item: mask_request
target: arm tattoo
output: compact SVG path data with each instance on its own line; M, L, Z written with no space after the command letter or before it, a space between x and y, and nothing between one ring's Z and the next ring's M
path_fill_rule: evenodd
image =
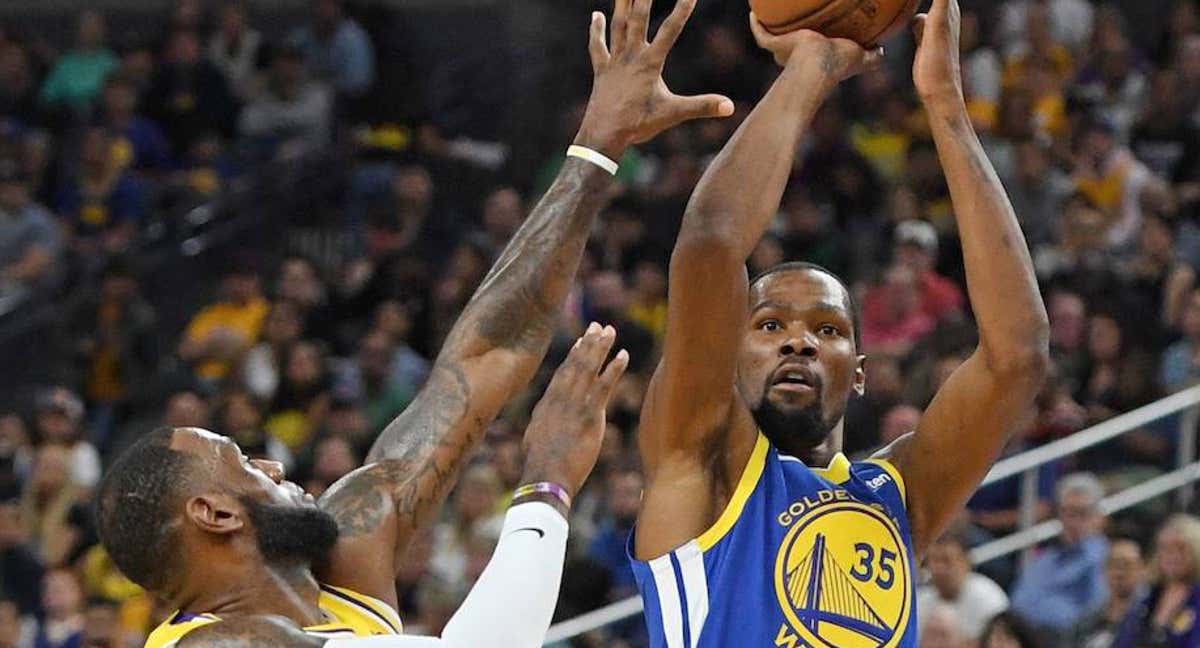
M427 383L411 406L381 433L367 459L368 465L338 482L322 497L321 506L338 520L344 538L375 533L393 512L397 517L400 546L440 507L466 458L475 449L487 425L506 400L522 387L541 361L553 332L555 317L575 275L592 222L604 202L610 177L584 161L567 160L557 180L504 250L451 331ZM512 360L496 368L478 359L495 350L504 350Z

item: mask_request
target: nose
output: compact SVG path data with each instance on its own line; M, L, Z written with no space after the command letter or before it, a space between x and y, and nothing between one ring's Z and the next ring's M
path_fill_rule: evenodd
M283 466L280 462L261 459L253 459L250 463L263 472L276 483L282 483L285 476L285 471Z
M780 349L780 354L784 356L801 355L799 356L814 358L817 356L817 349L815 340L812 335L805 334L801 336L787 340Z

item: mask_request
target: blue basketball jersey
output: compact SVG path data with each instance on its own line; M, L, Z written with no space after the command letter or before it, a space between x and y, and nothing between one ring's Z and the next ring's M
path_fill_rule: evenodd
M852 463L839 453L824 470L811 468L792 456L781 455L761 433L733 496L715 524L702 535L666 555L648 562L633 560L634 571L643 599L652 648L780 647L787 648L915 648L917 642L914 571L916 565L905 507L904 483L897 469L884 459Z

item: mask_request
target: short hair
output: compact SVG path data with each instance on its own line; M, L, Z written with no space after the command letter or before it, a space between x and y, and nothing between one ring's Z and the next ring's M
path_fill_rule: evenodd
M853 329L853 338L856 350L861 348L860 318L858 309L851 290L839 276L825 267L815 263L803 261L792 261L779 264L765 270L753 278L750 284L751 288L757 286L760 282L773 275L786 272L801 271L806 271L822 273L834 279L843 290L845 294Z
M1056 489L1056 503L1061 503L1065 496L1070 493L1080 493L1088 497L1090 507L1095 509L1105 494L1105 488L1098 478L1090 472L1079 472L1067 475L1060 480Z
M156 429L134 443L114 464L100 483L95 505L97 531L102 543L118 568L131 580L149 590L161 590L166 583L165 576L178 561L177 525L169 524L181 495L182 487L188 480L193 468L193 459L186 454L171 448L175 428L164 427Z

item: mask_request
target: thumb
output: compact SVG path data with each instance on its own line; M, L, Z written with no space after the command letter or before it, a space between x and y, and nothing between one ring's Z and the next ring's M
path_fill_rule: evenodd
M734 105L731 99L722 95L712 94L693 96L673 96L673 114L675 122L681 122L696 119L706 118L727 117L734 113Z
M912 28L916 42L918 46L921 44L925 25L928 17L928 15L924 13L915 16L912 21Z

